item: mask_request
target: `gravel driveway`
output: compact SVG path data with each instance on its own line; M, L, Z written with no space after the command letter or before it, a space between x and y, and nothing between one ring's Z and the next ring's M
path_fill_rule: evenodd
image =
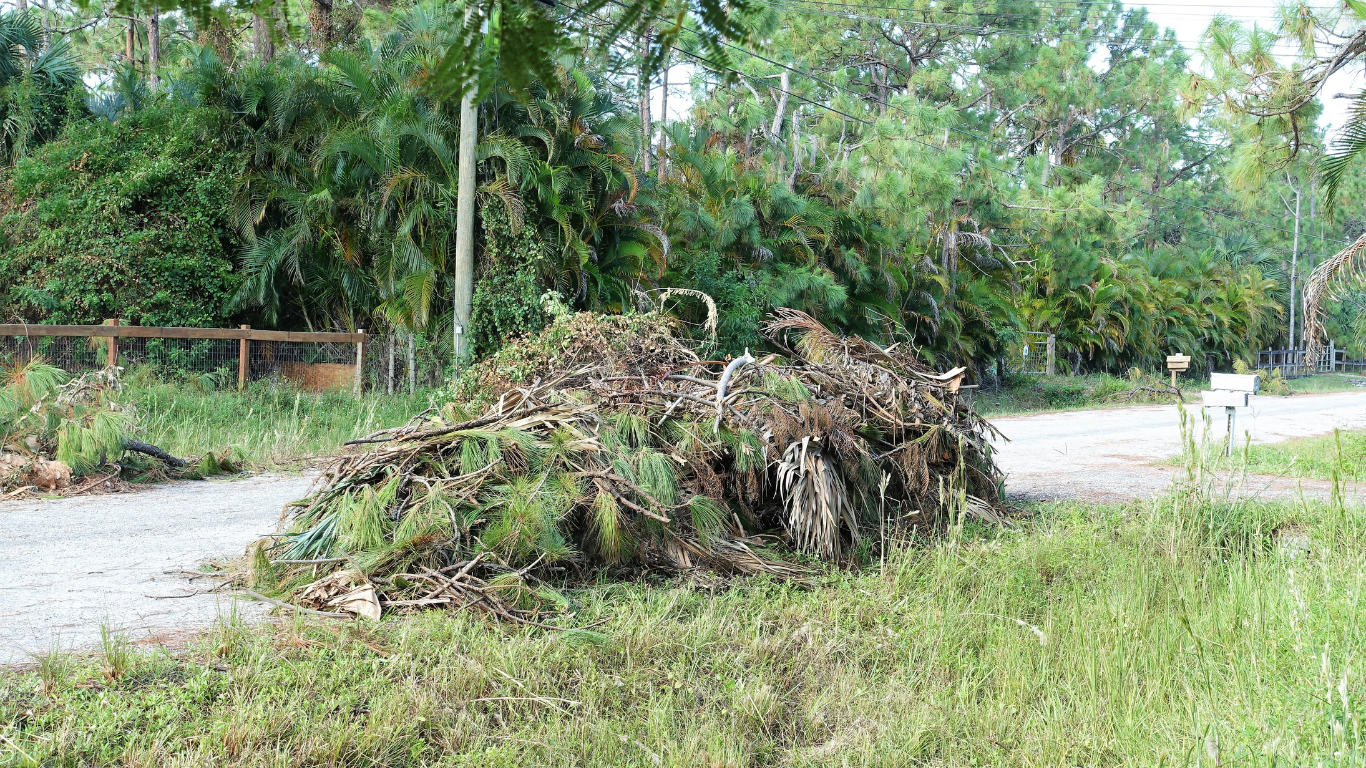
M993 423L1010 441L996 443L998 463L1007 474L1007 492L1012 496L1030 499L1081 499L1095 501L1121 501L1151 496L1169 487L1176 469L1151 465L1181 452L1178 408L1172 404L1042 414L991 419ZM1366 429L1366 391L1287 397L1253 396L1250 408L1239 410L1238 430L1250 432L1253 443L1272 443L1294 438L1330 433L1334 428ZM1309 495L1326 494L1329 484L1318 481L1252 476L1242 492L1273 496L1296 495L1301 487ZM1212 409L1215 432L1223 430L1222 409ZM1199 419L1198 405L1188 410Z
M251 541L275 530L282 505L306 495L312 477L262 476L236 480L174 483L144 491L49 500L0 502L0 664L28 661L28 653L45 651L56 641L63 647L85 648L99 645L101 624L119 629L134 642L202 628L230 609L229 598L211 595L158 599L149 596L185 595L205 586L203 578L193 587L187 578L164 571L193 570L206 560L241 556ZM265 612L258 603L238 601L239 616L257 616Z

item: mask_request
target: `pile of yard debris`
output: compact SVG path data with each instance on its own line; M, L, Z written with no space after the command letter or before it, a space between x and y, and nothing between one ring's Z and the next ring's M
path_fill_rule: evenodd
M167 479L198 476L200 467L194 462L176 458L157 447L132 439L136 420L133 408L120 403L120 368L108 367L75 377L37 357L10 366L0 377L0 496L10 498L29 493L59 493L68 495L99 490L117 490L127 485L127 480ZM157 461L125 458L130 452L151 457ZM210 456L205 457L217 467L223 463Z
M882 538L912 527L932 528L967 516L1002 523L1001 481L986 441L993 429L958 397L963 368L939 374L917 361L913 352L836 335L804 313L781 309L763 329L775 353L722 361L701 359L666 315L563 315L536 338L513 344L461 377L448 404L405 425L355 442L366 449L341 458L325 472L315 493L288 508L289 532L257 554L257 579L267 578L277 593L316 610L377 616L384 607L465 606L517 622L537 623L539 612L558 600L546 584L601 569L676 572L700 567L723 573L769 573L793 577L808 572L810 558L845 562L877 552Z

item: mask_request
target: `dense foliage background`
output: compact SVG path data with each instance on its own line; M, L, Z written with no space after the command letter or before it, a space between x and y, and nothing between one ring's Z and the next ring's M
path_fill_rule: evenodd
M513 335L537 331L561 307L621 313L662 303L708 339L708 305L689 288L715 300L719 355L760 345L756 324L772 306L797 307L844 331L917 347L935 365L968 364L984 375L1019 353L1026 331L1054 332L1066 370L1158 369L1164 355L1181 350L1214 367L1289 344L1288 307L1309 269L1363 231L1359 174L1346 173L1332 218L1316 162L1323 147L1313 124L1295 124L1300 149L1251 174L1244 150L1259 121L1191 94L1190 58L1173 37L1119 2L829 3L776 0L743 20L759 48L734 48L720 67L685 25L669 70L648 69L647 41L665 17L641 16L637 34L599 45L620 9L558 19L574 41L554 59L554 76L517 88L495 77L480 99L478 277L472 333L478 354L488 354ZM7 317L36 322L97 322L116 315L134 323L395 329L449 346L459 109L426 79L443 62L458 6L403 2L375 5L339 1L275 7L293 21L271 30L247 13L197 23L178 13L118 15L103 7L51 6L1 17L6 28L33 30L33 48L11 46L4 110L26 129L6 137L0 303ZM1366 288L1356 288L1332 305L1328 326L1339 346L1361 353ZM669 72L670 120L652 114L643 81L658 95Z

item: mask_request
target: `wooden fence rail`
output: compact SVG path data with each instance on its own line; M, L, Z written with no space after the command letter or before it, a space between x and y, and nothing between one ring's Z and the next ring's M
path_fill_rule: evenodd
M240 340L238 383L239 389L244 388L249 375L250 345L253 341L273 342L354 343L356 348L354 389L359 393L363 385L363 368L367 336L363 328L354 333L277 331L253 329L245 325L235 329L215 328L126 326L111 318L103 325L68 325L0 324L0 337L80 337L109 339L107 359L112 366L118 362L118 338L228 340Z

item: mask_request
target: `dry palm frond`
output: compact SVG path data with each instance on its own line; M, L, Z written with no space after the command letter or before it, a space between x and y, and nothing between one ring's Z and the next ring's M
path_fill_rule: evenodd
M1336 279L1349 277L1362 267L1362 255L1366 250L1366 232L1354 242L1315 268L1305 283L1303 301L1303 337L1305 345L1305 367L1311 371L1321 363L1321 358L1325 352L1321 338L1323 332L1322 303L1325 298L1331 297L1332 287Z
M707 316L704 327L707 336L710 340L715 340L718 327L719 315L715 302L709 295L699 290L682 288L669 288L663 290L658 297L658 306L662 309L666 301L673 295L679 295L688 296L702 300L707 307Z
M852 503L843 481L837 471L826 462L819 447L807 437L800 442L789 445L777 467L778 484L787 512L787 528L799 549L817 554L826 558L835 558L840 552L842 522L846 525L855 543L860 537Z
M872 530L860 518L896 520L913 510L946 518L955 511L1002 522L997 470L983 445L991 428L956 395L960 371L936 375L906 350L885 350L863 339L840 337L800 311L781 310L765 330L771 340L791 356L745 357L723 365L703 360L672 333L672 320L660 315L559 317L537 339L513 345L471 370L454 389L471 393L407 425L354 442L372 449L343 457L324 473L319 492L293 506L292 526L273 556L284 563L321 561L361 566L383 605L406 609L434 605L477 607L508 619L536 622L532 582L548 568L590 567L692 569L799 577L807 570L758 546L760 539L835 561ZM516 609L499 602L508 583L519 583ZM460 578L438 579L459 565Z

